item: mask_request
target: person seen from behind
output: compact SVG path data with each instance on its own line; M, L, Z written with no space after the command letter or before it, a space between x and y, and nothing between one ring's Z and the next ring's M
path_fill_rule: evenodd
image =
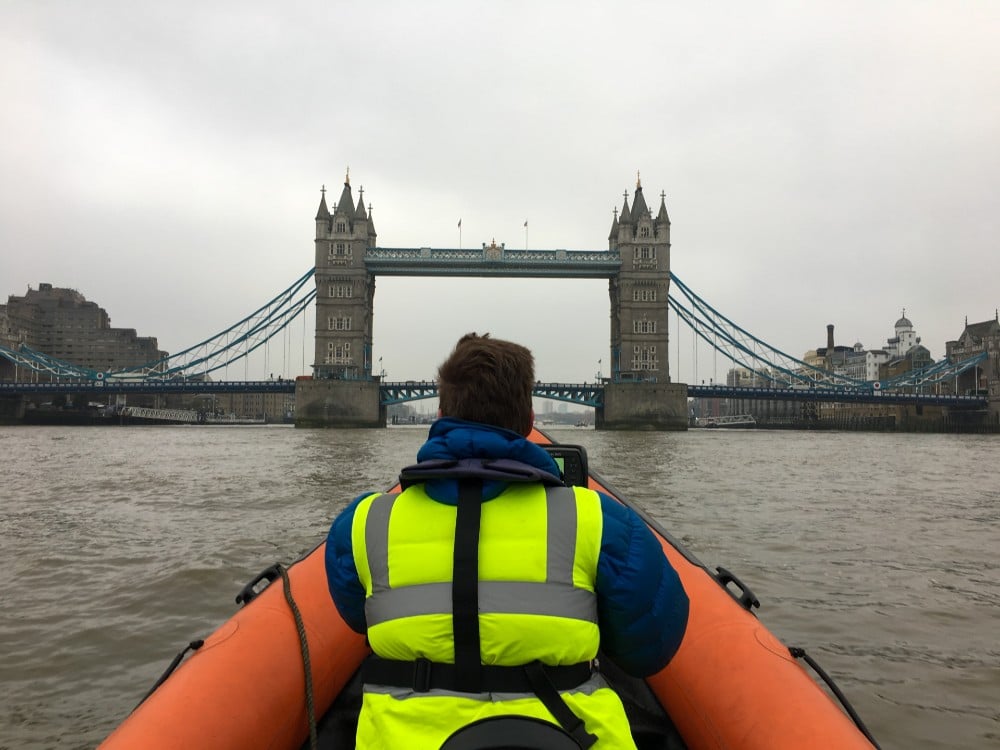
M414 464L400 472L400 493L360 495L334 520L327 541L325 561L330 591L338 612L353 630L367 635L373 654L363 667L364 688L356 742L359 749L404 748L496 747L507 731L560 737L567 747L606 749L635 748L622 702L593 665L599 649L629 675L646 677L666 667L681 643L688 619L688 597L659 543L638 514L604 494L579 487L566 488L550 454L532 442L534 363L531 352L519 344L472 333L463 336L438 371L440 412ZM469 742L482 732L494 744Z

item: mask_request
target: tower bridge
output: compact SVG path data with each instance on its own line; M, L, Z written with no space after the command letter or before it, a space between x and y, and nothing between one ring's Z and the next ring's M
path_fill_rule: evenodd
M572 395L554 389L547 397L569 400L577 398L596 407L595 426L606 429L687 429L686 387L671 381L669 372L667 303L670 283L670 222L663 193L655 216L646 203L639 179L630 205L627 192L620 210L615 211L605 250L512 250L494 241L473 249L397 248L379 247L370 204L366 209L362 194L356 202L347 176L338 202L329 208L323 188L315 220L316 329L313 380L300 382L296 390L296 423L308 426L375 426L385 424L385 404L373 368L375 293L377 276L412 276L607 279L610 307L609 353L610 379L600 388Z
M656 216L648 209L638 180L631 205L627 193L620 211L616 208L605 250L513 250L492 242L473 249L397 248L379 247L370 208L355 202L347 179L339 202L328 208L324 189L315 220L314 266L262 307L214 336L174 354L146 364L104 371L59 359L20 343L14 349L0 341L0 364L12 363L14 372L30 373L34 382L0 381L0 419L16 416L26 394L233 393L296 393L296 423L301 426L384 427L387 406L438 396L436 383L429 381L386 382L372 367L375 285L378 276L407 276L607 279L610 313L608 338L610 374L594 383L535 383L533 395L594 408L597 429L686 429L688 397L748 400L932 406L989 414L990 422L1000 419L1000 321L968 326L959 341L949 343L949 357L876 383L853 378L831 365L809 364L783 353L723 316L670 271L670 224L663 193ZM315 346L312 374L285 381L216 381L212 376L268 343L313 303L316 311ZM722 354L754 385L686 385L672 381L669 368L667 315L670 310L703 342Z
M0 382L0 396L38 394L53 396L58 394L101 393L108 395L129 394L180 394L295 393L299 380L233 381L206 381L179 379L132 381L79 381ZM773 401L827 402L877 404L915 404L983 408L989 404L986 395L965 395L885 391L868 389L814 388L806 389L711 385L687 385L688 397ZM561 401L587 407L599 408L603 407L607 382L591 383L539 382L531 388L534 397ZM378 379L379 403L384 407L438 397L437 381L382 381Z

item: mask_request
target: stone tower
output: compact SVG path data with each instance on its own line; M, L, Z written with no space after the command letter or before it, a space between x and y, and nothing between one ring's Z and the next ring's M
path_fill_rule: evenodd
M367 272L364 260L366 249L376 245L376 235L370 208L366 211L363 200L363 187L355 205L348 172L339 201L329 211L325 198L325 187L321 192L321 199L316 218L315 250L316 312L315 355L313 366L314 377L318 379L369 380L372 374L372 312L375 287L374 277Z
M620 213L615 215L609 236L609 249L620 253L621 267L619 275L609 281L611 320L611 382L669 382L667 301L670 276L670 223L665 204L665 194L661 193L661 202L657 216L653 218L644 198L641 181L638 177L632 207L629 206L627 193Z

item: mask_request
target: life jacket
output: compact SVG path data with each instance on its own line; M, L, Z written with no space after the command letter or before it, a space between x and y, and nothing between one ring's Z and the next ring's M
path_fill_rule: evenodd
M448 748L447 739L484 724L523 716L572 736L577 747L634 748L621 700L592 666L600 644L595 586L603 520L599 496L592 490L564 487L557 478L517 461L465 459L423 462L402 472L402 493L371 495L357 506L351 531L355 564L366 595L365 612L373 656L363 672L365 684L357 737L358 748ZM428 494L425 481L456 480L460 491L457 506L437 501ZM493 499L482 501L483 483L502 482L505 488Z

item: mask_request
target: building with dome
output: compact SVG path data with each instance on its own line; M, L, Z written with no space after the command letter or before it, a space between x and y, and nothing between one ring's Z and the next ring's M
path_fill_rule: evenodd
M920 338L916 336L912 322L906 316L904 307L901 318L894 324L895 336L888 339L885 349L891 359L896 359L904 357L909 350L920 342Z
M921 338L916 335L913 324L907 317L903 308L901 318L894 324L895 336L888 339L884 350L887 356L884 361L878 364L879 379L884 380L915 370L926 368L932 364L933 360L928 349L921 344Z
M827 346L811 350L804 355L803 359L806 363L859 381L872 382L884 380L909 371L929 366L933 361L928 349L921 344L921 338L917 336L912 322L906 317L904 308L902 316L896 321L894 328L895 335L887 340L886 345L881 348L868 350L859 340L853 346L835 345L833 324L827 326Z

